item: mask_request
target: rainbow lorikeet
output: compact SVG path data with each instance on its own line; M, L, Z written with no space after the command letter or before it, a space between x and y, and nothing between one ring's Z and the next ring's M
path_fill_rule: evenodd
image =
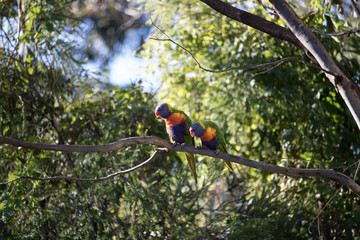
M193 138L190 134L189 127L192 123L191 120L183 111L175 109L166 103L162 103L157 106L155 110L155 114L157 117L161 117L165 119L166 127L168 133L175 146L179 144L183 147L185 144L195 146L195 142ZM189 153L185 153L191 171L195 179L196 184L197 182L197 177L195 165L195 158L193 154Z
M209 149L213 150L217 153L220 151L227 152L226 147L226 142L223 133L215 123L211 121L205 121L201 122L197 122L193 124L190 128L190 132L191 136L195 136L200 138L202 142L202 146ZM231 162L227 160L225 160L225 162L229 168L233 171L233 168Z

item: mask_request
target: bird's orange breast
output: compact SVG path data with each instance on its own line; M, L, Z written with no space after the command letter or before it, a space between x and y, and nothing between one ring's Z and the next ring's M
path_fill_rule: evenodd
M169 127L173 127L171 126L177 125L184 122L185 121L186 121L184 114L178 113L175 113L171 114L166 120L165 118L166 125Z
M209 141L213 139L216 135L216 129L211 127L207 127L207 129L206 129L204 134L201 138L202 141Z

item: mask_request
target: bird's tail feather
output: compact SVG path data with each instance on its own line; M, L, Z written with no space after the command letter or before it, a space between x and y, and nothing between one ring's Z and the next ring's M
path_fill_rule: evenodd
M225 162L231 171L233 171L233 167L230 161L226 160L225 161Z
M195 179L195 183L197 183L197 177L195 163L195 158L193 154L189 153L185 153L190 169Z

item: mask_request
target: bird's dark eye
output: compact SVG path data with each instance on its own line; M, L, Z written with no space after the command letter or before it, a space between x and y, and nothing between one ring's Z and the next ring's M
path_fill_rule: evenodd
M160 111L164 110L162 109L164 108L160 108Z
M197 126L194 130L196 131L197 130Z

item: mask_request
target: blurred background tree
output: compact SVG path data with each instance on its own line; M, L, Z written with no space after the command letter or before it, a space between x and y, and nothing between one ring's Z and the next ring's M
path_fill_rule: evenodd
M160 69L163 86L160 93L144 91L140 82L123 89L104 82L105 73L90 74L84 67L88 60L94 60L105 67L131 29L144 29L139 38L145 38L150 27L143 25L149 11L155 23L176 41L189 50L205 66L212 69L222 69L232 66L244 66L273 61L288 56L304 56L295 47L218 14L201 2L181 1L148 1L131 3L124 1L57 1L49 0L25 1L4 1L0 6L1 19L0 40L0 127L1 135L33 142L60 144L105 144L128 136L155 135L167 139L164 123L155 119L153 111L159 100L168 102L189 113L193 121L207 119L215 121L225 131L230 153L282 166L309 168L333 168L353 177L360 152L360 139L356 125L338 94L322 73L299 62L288 62L253 78L254 74L268 69L240 70L217 74L201 71L187 53L169 42L149 40L141 48L141 56L150 60L147 72ZM198 156L197 167L200 178L196 187L182 154L161 154L153 163L139 170L105 182L91 183L64 181L20 181L0 186L0 235L2 239L19 238L46 239L64 238L207 239L227 238L232 239L287 239L332 238L349 239L357 237L360 221L358 197L341 188L320 216L319 221L311 225L311 233L306 230L319 211L340 186L321 179L294 179L262 172L237 165L233 175L227 171L222 161ZM154 149L150 146L134 146L118 152L95 154L32 151L3 144L0 148L1 182L13 179L17 175L28 175L42 177L63 175L87 178L106 175L118 170L132 167L148 158ZM325 32L337 32L358 27L359 21L352 6L347 2L293 1L297 12L310 27ZM333 58L357 80L359 75L359 33L340 36L319 37ZM266 3L243 2L239 7L277 23L282 23ZM164 38L160 31L153 30L152 37Z
M129 39L132 43L130 47L137 48L143 43L149 32L149 26L145 25L145 23L148 17L136 8L138 4L124 0L108 0L104 1L98 0L80 0L75 2L71 5L74 16L81 18L86 25L86 31L80 32L85 35L83 42L79 49L83 57L87 58L91 61L94 61L104 67L106 67L109 62L123 45L125 39Z

